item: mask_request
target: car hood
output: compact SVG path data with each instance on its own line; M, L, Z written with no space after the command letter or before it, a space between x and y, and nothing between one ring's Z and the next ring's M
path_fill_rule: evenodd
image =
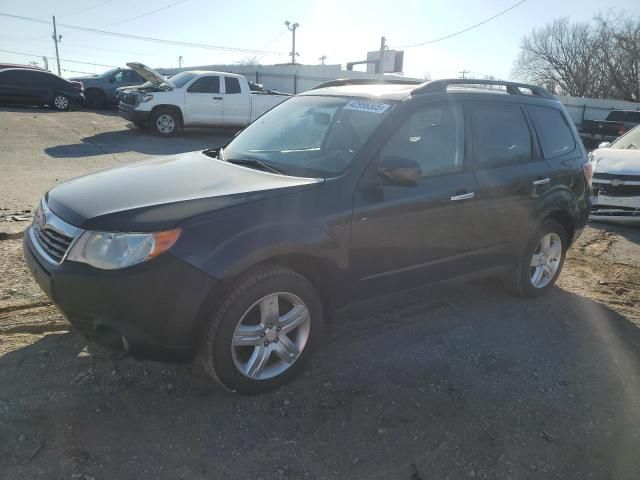
M174 156L160 157L120 167L101 171L71 180L55 187L48 192L46 200L50 209L68 223L87 229L111 231L153 231L171 228L187 218L224 208L291 192L321 183L321 179L293 177L275 174L228 163L208 156L201 152L191 152Z
M593 156L596 162L595 173L604 173L622 175L640 175L640 150L628 149L604 148L593 151Z
M155 84L159 84L164 83L174 88L176 87L171 82L158 72L143 64L135 62L130 62L126 65L140 75L145 81L149 81Z

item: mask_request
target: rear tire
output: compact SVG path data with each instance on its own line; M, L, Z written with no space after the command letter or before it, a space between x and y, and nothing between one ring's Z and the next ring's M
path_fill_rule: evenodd
M271 266L253 272L245 277L228 295L214 314L205 332L200 353L202 365L209 376L227 390L243 394L255 394L279 387L297 374L307 361L319 337L322 324L322 307L320 297L311 283L299 274L280 266Z
M100 90L96 89L91 89L85 92L85 106L89 108L98 109L103 109L106 104L106 97L104 92Z
M503 282L506 288L517 295L524 297L536 297L542 295L552 288L560 274L563 266L568 246L568 237L565 228L555 220L547 219L530 239L515 265L504 275Z
M176 135L181 125L181 120L178 114L174 111L170 109L158 109L152 113L150 120L150 127L154 133L160 136L168 137Z

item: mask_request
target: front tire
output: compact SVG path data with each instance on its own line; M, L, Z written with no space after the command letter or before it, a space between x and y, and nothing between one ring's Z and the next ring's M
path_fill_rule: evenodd
M52 108L58 111L65 111L69 109L70 104L69 99L66 95L62 94L56 94L53 99L51 103Z
M251 273L228 295L215 313L205 333L200 355L205 371L225 389L242 394L253 394L263 392L280 386L296 375L304 365L318 339L322 322L322 307L319 295L309 281L297 273L282 267L273 266Z
M516 265L505 274L504 281L506 287L515 294L525 297L536 297L542 295L552 288L560 274L564 263L568 244L568 237L565 228L555 220L547 219L530 239L523 253L519 258Z
M150 127L155 134L166 137L175 136L180 128L180 118L175 111L168 109L158 109L151 114Z

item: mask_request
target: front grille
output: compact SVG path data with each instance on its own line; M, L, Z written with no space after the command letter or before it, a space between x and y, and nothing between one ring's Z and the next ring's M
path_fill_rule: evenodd
M625 197L640 196L640 184L636 185L635 184L629 185L630 184L615 185L611 183L600 183L595 181L592 185L592 195L599 195L597 194L613 197Z
M34 225L32 228L36 239L38 241L39 245L55 262L60 263L65 256L70 246L73 239L53 230L52 228L46 226L43 228L38 225Z
M601 180L613 180L615 179L625 181L640 181L640 175L624 175L604 173L595 173L593 177L594 181Z
M136 93L122 92L124 93L120 94L120 98L122 102L129 105L136 106L138 97L138 94Z
M59 264L63 261L74 242L84 231L66 222L52 212L48 207L47 203L44 198L36 212L33 223L29 229L29 236L34 247L41 256L50 263L55 264Z

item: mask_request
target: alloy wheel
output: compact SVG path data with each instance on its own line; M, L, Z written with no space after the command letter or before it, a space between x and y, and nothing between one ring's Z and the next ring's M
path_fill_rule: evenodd
M69 104L68 100L65 96L61 95L55 97L54 102L56 109L61 110L65 110L68 108Z
M301 355L309 339L311 321L308 306L297 296L286 291L267 295L256 302L244 313L235 330L232 340L232 355L235 366L242 375L254 380L267 380L279 376L291 367Z
M552 232L543 236L535 250L531 258L530 267L530 280L532 285L536 288L543 288L551 282L557 273L562 257L563 250L562 241L558 234Z

